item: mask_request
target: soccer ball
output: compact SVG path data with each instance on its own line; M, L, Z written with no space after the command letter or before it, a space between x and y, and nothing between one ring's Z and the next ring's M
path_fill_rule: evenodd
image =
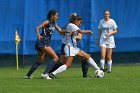
M96 78L103 78L104 76L104 72L101 70L96 70L94 74Z

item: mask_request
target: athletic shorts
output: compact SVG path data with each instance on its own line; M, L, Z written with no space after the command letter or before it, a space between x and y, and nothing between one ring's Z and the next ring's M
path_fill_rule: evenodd
M35 49L41 51L41 48L44 48L46 45L46 47L50 46L50 40L47 38L44 37L42 38L38 40L39 39L36 40Z
M107 48L115 48L115 44L101 44L103 45L99 45L104 47Z
M79 48L73 46L65 45L64 49L65 55L66 56L76 56L80 50Z

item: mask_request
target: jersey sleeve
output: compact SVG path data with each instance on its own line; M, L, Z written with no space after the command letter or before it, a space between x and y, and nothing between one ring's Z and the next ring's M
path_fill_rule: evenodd
M115 21L113 20L112 22L114 29L118 28L118 27Z
M80 29L78 26L74 25L73 24L72 28L75 32L76 31Z

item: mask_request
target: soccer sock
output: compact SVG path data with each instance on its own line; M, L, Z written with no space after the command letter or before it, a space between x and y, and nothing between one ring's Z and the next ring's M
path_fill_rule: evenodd
M62 63L57 62L52 68L49 72L50 73L54 71L59 68L59 67L63 65Z
M112 60L111 60L109 61L108 62L108 66L107 64L108 70L112 71L111 70L112 64Z
M55 75L64 71L68 68L67 67L65 64L61 66L53 72L51 73Z
M87 77L88 73L88 62L86 60L82 60L82 67L83 77Z
M49 73L49 72L53 67L56 63L57 62L52 59L48 64L46 68L43 73L44 74Z
M90 57L87 61L89 64L97 70L100 69L92 58Z
M104 68L105 62L106 61L101 59L100 61L100 65L103 70Z
M34 64L33 64L29 71L26 75L27 76L31 76L32 73L37 69L40 64L37 62Z

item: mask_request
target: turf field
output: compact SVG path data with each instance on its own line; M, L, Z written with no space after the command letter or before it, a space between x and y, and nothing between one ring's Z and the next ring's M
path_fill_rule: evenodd
M132 66L128 65L130 66L113 66L113 72L110 74L105 73L105 77L103 78L88 78L86 79L82 78L81 72L81 68L72 68L65 72L57 76L57 79L53 80L48 80L42 79L41 80L40 75L44 68L42 67L39 68L33 75L34 79L32 80L27 79L23 79L23 77L25 74L29 69L29 67L24 68L20 68L19 71L16 71L16 68L12 67L6 68L0 68L0 93L140 93L140 66ZM93 76L93 70L91 67L89 70L89 75Z

